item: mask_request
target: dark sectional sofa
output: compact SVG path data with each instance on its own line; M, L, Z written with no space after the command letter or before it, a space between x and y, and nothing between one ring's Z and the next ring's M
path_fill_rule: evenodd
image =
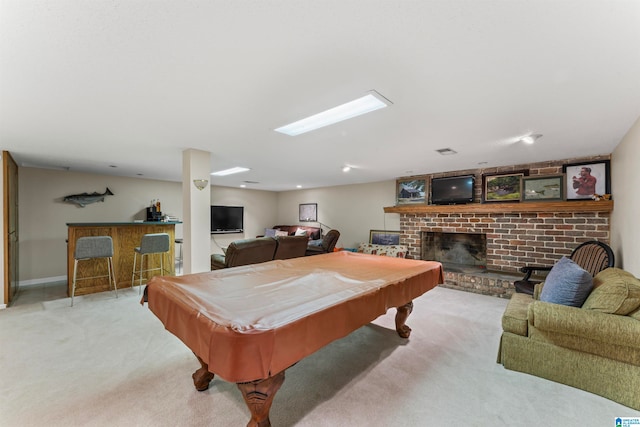
M275 237L262 237L239 240L232 242L228 247L225 254L211 254L211 270L254 264L270 261L276 259L286 259L304 256L307 248L308 240L307 236L279 236Z
M304 230L309 240L318 240L322 238L322 233L320 227L315 227L299 225L277 225L271 228L282 231L287 231L289 236L294 236L297 230L300 229Z

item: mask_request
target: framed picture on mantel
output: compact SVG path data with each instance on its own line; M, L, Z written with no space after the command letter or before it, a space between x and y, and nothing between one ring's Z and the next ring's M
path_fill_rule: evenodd
M483 203L492 202L519 202L521 198L521 181L523 177L528 175L529 170L521 170L517 171L496 174L486 174L482 176L483 180L482 191L483 199Z
M610 183L610 160L602 160L598 161L569 164L563 165L563 171L565 174L567 200L578 200L593 199L595 194L602 196L611 194Z
M427 200L426 196L427 180L425 177L411 177L413 178L398 179L396 185L396 205L426 204Z
M530 201L561 201L565 200L564 193L564 174L558 175L525 177L522 178L522 187L521 196L523 202Z

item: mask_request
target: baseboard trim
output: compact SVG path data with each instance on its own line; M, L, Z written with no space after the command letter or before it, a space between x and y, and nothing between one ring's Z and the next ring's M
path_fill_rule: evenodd
M24 280L18 282L18 287L23 287L34 286L49 283L67 281L67 276L65 275L63 276L57 276L44 278Z

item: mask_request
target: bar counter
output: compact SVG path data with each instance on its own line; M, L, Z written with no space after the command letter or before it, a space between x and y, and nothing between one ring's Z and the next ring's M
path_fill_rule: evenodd
M169 252L162 255L163 259L164 275L175 275L174 259L175 255L175 225L182 222L95 222L91 223L67 223L68 229L67 260L68 296L70 296L72 288L75 244L78 238L90 236L112 236L114 248L113 259L117 285L118 289L130 287L133 268L134 248L139 247L143 234L156 233L168 233L171 242ZM77 281L75 295L80 295L106 291L110 289L107 276L98 278ZM107 273L106 262L103 258L78 262L78 278L99 276ZM154 268L160 266L160 255L152 255L145 258L145 268ZM151 272L151 276L160 274L160 270Z

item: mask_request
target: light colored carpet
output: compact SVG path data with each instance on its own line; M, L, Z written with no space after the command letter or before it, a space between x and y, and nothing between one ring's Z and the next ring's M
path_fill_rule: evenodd
M393 328L395 310L303 360L286 371L286 380L274 399L270 419L274 426L614 426L614 417L640 416L639 412L587 392L528 375L506 370L495 361L501 328L499 322L507 300L437 287L417 300L407 323L414 329L409 341L399 338ZM116 300L110 292L76 298L73 309L67 299L17 306L0 311L0 426L246 426L250 414L236 386L216 378L208 391L200 393L194 390L190 374L200 366L185 345L167 331L147 307L140 305L137 290L123 289Z

